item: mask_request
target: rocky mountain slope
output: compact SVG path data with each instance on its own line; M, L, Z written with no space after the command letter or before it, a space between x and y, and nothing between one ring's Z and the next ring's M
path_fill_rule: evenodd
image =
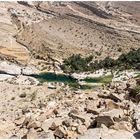
M43 52L45 56L49 55L53 55L57 59L61 59L66 57L74 53L80 53L84 55L87 55L92 53L96 56L100 58L104 57L108 55L113 56L111 57L116 57L123 52L126 52L133 48L139 48L139 34L140 30L138 25L139 21L136 23L131 22L130 18L132 17L136 18L133 15L134 11L132 10L129 14L127 9L122 12L123 6L120 10L116 8L118 4L111 2L100 3L92 2L70 2L72 3L54 4L47 6L45 6L42 2L39 8L50 12L51 16L48 20L44 20L38 23L33 24L30 28L29 26L22 31L20 35L17 36L17 40L22 43L28 46L28 48L42 53L42 50L47 50ZM138 11L136 8L136 14ZM136 5L135 3L131 4Z
M140 112L139 107L140 95L139 90L136 90L136 86L139 86L139 79L134 79L132 78L123 82L118 83L114 82L105 86L89 91L72 90L68 87L63 85L59 85L56 89L49 89L47 83L42 84L44 85L37 86L31 79L24 76L20 76L11 80L0 82L0 101L1 105L0 108L1 112L0 117L0 138L23 138L27 139L44 138L80 138L78 139L87 138L122 138L133 139L140 138L140 134L139 133L140 129L139 125L140 117L139 118ZM20 82L22 78L23 82Z
M109 56L116 59L121 54L140 47L140 2L87 2L83 1L67 2L33 2L20 1L16 2L0 2L0 89L0 138L23 138L27 139L44 138L99 138L124 138L133 139L140 138L140 88L139 71L129 72L122 71L123 74L116 72L116 76L109 80L113 82L86 90L72 88L65 83L56 82L42 82L32 76L32 74L37 74L44 71L62 72L60 65L65 57L66 59L73 54L80 54L85 57L93 53L94 59L101 59ZM104 70L99 71L91 74L95 76L104 75ZM83 76L90 75L89 73L81 73L80 77L78 80Z
M95 59L100 59L105 57L109 55L114 58L117 58L120 54L125 53L132 49L138 48L140 40L139 15L139 2L51 2L34 2L30 3L26 2L0 2L1 10L1 24L2 22L1 31L2 32L1 39L1 43L0 54L1 58L5 58L11 61L16 61L22 63L28 62L34 65L38 65L39 59L44 60L51 68L53 61L61 63L63 59L73 54L78 53L82 54L84 56L91 54L95 55ZM47 64L42 64L49 69Z

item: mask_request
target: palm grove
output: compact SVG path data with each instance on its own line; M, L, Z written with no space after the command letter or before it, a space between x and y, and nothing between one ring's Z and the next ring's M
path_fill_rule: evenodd
M116 59L116 60L109 57L109 56L102 60L98 61L96 59L93 63L93 56L91 55L87 57L83 58L80 54L73 55L63 61L63 65L61 65L62 70L66 73L81 72L85 72L89 71L94 72L92 71L98 70L103 68L104 69L118 69L122 70L127 69L136 69L140 70L140 48L136 50L131 50L131 51L125 54L120 55L118 59Z

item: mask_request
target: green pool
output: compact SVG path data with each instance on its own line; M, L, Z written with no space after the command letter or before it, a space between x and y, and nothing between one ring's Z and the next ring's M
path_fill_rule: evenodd
M87 82L86 83L86 84L81 86L81 85L78 84L77 80L72 78L72 77L62 74L48 73L42 73L38 75L32 75L33 77L38 79L41 83L46 82L62 82L69 85L70 87L84 89L82 90L95 88L95 86L88 85L91 83L101 83L106 84L112 81L112 76L107 76L95 78L86 78L81 81Z
M38 79L39 79L40 82L47 82L45 81L50 82L56 82L71 83L76 83L76 80L72 78L69 76L62 74L48 73L42 73L38 75L31 75L34 77Z

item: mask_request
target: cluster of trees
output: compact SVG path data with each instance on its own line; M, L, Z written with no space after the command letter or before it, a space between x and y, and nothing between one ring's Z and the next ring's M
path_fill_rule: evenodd
M62 66L61 67L63 71L67 73L80 72L93 71L104 68L105 69L121 69L121 70L134 68L135 69L139 69L140 71L140 48L136 50L131 50L131 51L125 54L120 55L118 59L116 59L116 60L109 57L109 56L102 60L98 61L96 59L93 63L93 56L91 55L85 58L82 58L80 54L73 55L70 57L64 60L64 62Z
M61 67L64 71L64 72L68 73L69 71L70 73L75 72L88 71L88 64L92 61L93 57L92 55L91 57L91 55L85 58L82 58L80 54L76 54L76 55L73 54L72 56L64 60L63 65Z

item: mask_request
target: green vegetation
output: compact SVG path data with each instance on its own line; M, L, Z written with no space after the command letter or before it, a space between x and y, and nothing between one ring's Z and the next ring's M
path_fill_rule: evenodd
M84 58L82 58L80 54L75 54L77 55L73 55L67 59L64 60L64 65L61 66L61 67L66 73L78 71L79 72L84 71L88 71L88 64L92 61L93 57L91 56Z
M100 83L107 84L111 82L113 77L111 76L113 75L107 75L109 76L99 77L91 78L87 78L82 81L84 81L88 83Z
M96 59L93 63L93 56L91 55L85 58L82 58L80 54L73 55L70 57L64 60L64 62L62 66L61 65L62 70L66 73L81 72L91 71L92 72L96 70L103 69L118 69L122 70L127 69L136 69L140 70L140 48L136 50L131 50L131 51L125 54L120 55L118 59L116 59L116 60L109 57L107 57L103 60L97 61Z

